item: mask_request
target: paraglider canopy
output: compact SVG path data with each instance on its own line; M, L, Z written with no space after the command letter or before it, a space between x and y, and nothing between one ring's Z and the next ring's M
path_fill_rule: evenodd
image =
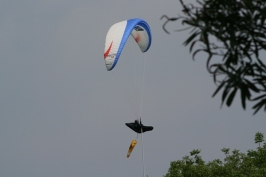
M121 53L130 35L132 36L138 45L142 53L143 52L147 52L150 47L152 38L150 28L148 24L145 20L138 18L135 18L131 19L119 22L111 26L107 33L105 43L104 53L104 57L106 68L109 72L110 71L114 68L118 61Z
M153 129L153 127L151 126L145 126L140 122L137 120L134 121L136 122L126 123L125 123L128 127L137 133L143 133L147 131L152 131Z

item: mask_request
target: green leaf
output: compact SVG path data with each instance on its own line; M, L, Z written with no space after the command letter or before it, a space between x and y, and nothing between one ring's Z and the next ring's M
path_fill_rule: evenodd
M214 93L213 93L212 97L214 97L220 90L225 84L225 82L222 82L218 87Z
M252 114L254 115L260 110L263 105L264 104L258 103L251 108L255 109L254 113Z
M266 94L264 94L262 95L257 97L251 100L254 101L258 100L264 97L266 97Z
M230 107L233 100L238 89L236 86L229 96L226 103L228 107Z
M195 56L198 52L203 51L205 50L203 49L199 49L195 51L192 56L193 60L195 60Z
M246 93L246 89L247 88L243 87L241 89L241 100L242 106L245 111L246 108L246 97L247 97Z
M224 90L222 96L222 101L221 105L223 105L224 101L227 96L228 92L229 94L230 89L228 85L227 85Z
M247 84L250 89L257 93L260 92L259 89L254 85L256 84L251 83L248 79L244 79L244 80Z
M195 31L183 44L186 46L197 36L201 33L199 31Z
M193 41L190 47L190 53L193 49L193 45L194 46L196 42L199 42L199 40L194 40L196 41Z

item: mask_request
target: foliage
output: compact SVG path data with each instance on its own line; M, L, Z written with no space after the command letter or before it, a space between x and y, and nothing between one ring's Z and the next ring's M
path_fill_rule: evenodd
M263 147L259 147L255 150L248 150L247 153L242 153L238 150L234 150L230 152L230 148L223 148L222 151L225 155L225 157L223 160L217 159L209 162L205 162L200 155L200 150L194 150L190 152L190 156L185 156L180 160L174 161L170 163L170 167L167 174L163 177L266 177L266 144L265 141ZM259 131L256 135L258 137L258 133L262 135Z
M185 46L190 45L190 52L193 53L192 58L194 59L197 54L202 52L208 55L206 64L208 72L212 75L217 88L213 95L213 98L219 91L223 90L221 98L221 105L225 104L230 107L237 93L239 93L243 109L246 109L246 101L253 103L254 115L263 107L266 112L266 71L265 58L262 58L263 51L265 57L266 41L266 0L196 0L198 6L191 4L185 4L180 0L183 10L183 16L180 15L177 17L170 18L164 14L160 19L167 19L163 26L166 33L170 32L165 28L169 22L181 20L182 24L187 26L182 30L190 30L191 34L184 43Z
M260 147L260 143L264 141L263 137L264 139L264 137L262 133L258 132L257 132L255 136L255 143L259 143L259 147Z

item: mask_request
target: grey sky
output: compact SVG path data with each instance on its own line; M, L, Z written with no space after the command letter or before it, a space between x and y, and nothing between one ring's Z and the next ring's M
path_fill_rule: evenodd
M205 59L200 55L197 61L192 61L189 49L184 47L182 43L187 36L187 32L167 34L161 28L164 21L159 21L162 14L174 16L182 10L177 0L137 0L133 1L125 0L100 1L84 0L47 0L43 1L29 0L20 1L10 0L1 0L0 5L0 141L0 176L7 177L83 177L104 176L117 177L124 176L131 177L142 176L141 140L139 135L138 143L128 160L125 156L131 140L136 139L136 134L126 127L124 123L134 121L137 107L131 103L130 98L135 98L132 88L132 75L135 71L135 66L139 59L146 57L146 75L143 99L142 115L143 123L154 126L154 130L144 134L144 143L146 174L150 177L160 177L166 174L171 161L177 160L186 155L193 149L201 149L203 158L209 160L223 157L220 149L227 147L244 151L256 147L253 140L255 133L259 131L266 135L265 127L266 121L265 112L259 112L256 116L252 116L252 110L243 111L238 98L234 102L233 107L220 109L220 94L215 98L210 98L216 88L205 68ZM110 72L106 71L103 58L105 36L111 25L117 22L135 17L142 18L148 22L152 30L153 40L150 50L144 56L138 48L133 39L129 39L118 63L115 69ZM170 31L181 27L179 22L168 26Z

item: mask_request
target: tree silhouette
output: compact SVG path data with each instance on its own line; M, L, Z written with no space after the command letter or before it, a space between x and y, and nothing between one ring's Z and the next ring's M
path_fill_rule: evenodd
M169 17L164 14L161 18L166 20L162 27L166 33L170 34L166 27L168 23L180 20L186 28L175 31L190 30L191 34L183 43L186 46L190 45L190 50L193 60L198 53L203 53L207 54L206 66L208 71L213 77L214 83L218 86L212 96L214 97L218 92L222 91L221 98L221 107L224 103L230 107L238 91L239 93L243 109L246 109L246 102L252 102L255 115L262 107L266 112L266 66L265 62L266 36L266 1L258 0L196 0L197 4L186 4L181 0L179 1L183 8L182 15L175 17Z

